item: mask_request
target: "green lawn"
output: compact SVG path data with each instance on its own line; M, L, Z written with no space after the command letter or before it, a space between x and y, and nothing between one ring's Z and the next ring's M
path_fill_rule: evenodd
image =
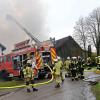
M92 86L92 90L96 97L96 100L100 100L100 83L99 83L96 85Z
M0 82L0 87L8 87L13 86L20 85L24 84L24 81L18 81L12 80L14 81L4 81Z

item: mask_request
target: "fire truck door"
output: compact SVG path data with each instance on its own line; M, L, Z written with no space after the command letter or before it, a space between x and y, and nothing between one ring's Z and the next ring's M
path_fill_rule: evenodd
M19 63L20 61L19 56L15 56L14 58L13 56L13 66L15 70L18 69L19 69L20 65L19 67Z
M24 67L27 63L27 54L23 54L22 61Z

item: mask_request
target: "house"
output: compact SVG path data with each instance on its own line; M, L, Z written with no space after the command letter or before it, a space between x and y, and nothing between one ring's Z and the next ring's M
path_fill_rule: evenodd
M71 36L69 36L58 40L56 40L56 44L55 45L57 52L58 56L59 56L65 59L69 56L70 57L77 56L75 57L80 56L84 57L83 56L83 50L82 49Z

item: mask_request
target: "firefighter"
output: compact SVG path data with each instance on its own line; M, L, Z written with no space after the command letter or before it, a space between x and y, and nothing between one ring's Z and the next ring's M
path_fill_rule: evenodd
M98 56L98 62L97 69L99 69L100 71L100 56Z
M98 57L95 57L95 65L97 66L99 61Z
M62 57L57 56L59 57L57 57L60 68L61 72L60 76L61 75L62 84L64 82L65 78L65 67L61 58Z
M70 69L71 73L72 81L74 80L78 80L77 69L77 58L76 57L72 57L71 64L70 65Z
M90 68L91 64L91 58L89 56L87 59L87 64Z
M65 59L64 66L66 73L67 76L70 76L70 72L69 67L71 63L70 56L69 58L68 56L66 61Z
M78 56L77 69L77 73L79 78L82 79L84 78L84 71L82 58L79 56Z
M29 60L28 59L26 68L23 69L24 77L26 83L27 91L27 92L31 92L30 87L30 82L32 85L32 90L34 91L38 91L38 89L34 88L33 84L34 86L34 71L32 67L32 63L31 62L30 64L31 60Z
M61 65L58 61L58 59L54 59L55 65L54 63L53 71L54 79L56 83L55 88L59 88L61 85Z

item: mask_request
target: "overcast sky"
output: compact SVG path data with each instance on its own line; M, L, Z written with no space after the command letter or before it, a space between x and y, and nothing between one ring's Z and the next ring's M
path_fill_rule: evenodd
M54 37L57 39L68 36L73 34L73 28L76 22L80 16L88 16L88 14L92 12L92 10L98 7L100 7L100 0L0 0L0 43L4 44L7 47L7 51L9 51L13 48L13 44L23 40L26 40L28 37L25 32L21 29L12 21L8 19L7 19L6 15L8 15L8 14L12 16L26 28L27 28L28 31L34 34L34 36L42 40L45 40L49 38L50 37Z

